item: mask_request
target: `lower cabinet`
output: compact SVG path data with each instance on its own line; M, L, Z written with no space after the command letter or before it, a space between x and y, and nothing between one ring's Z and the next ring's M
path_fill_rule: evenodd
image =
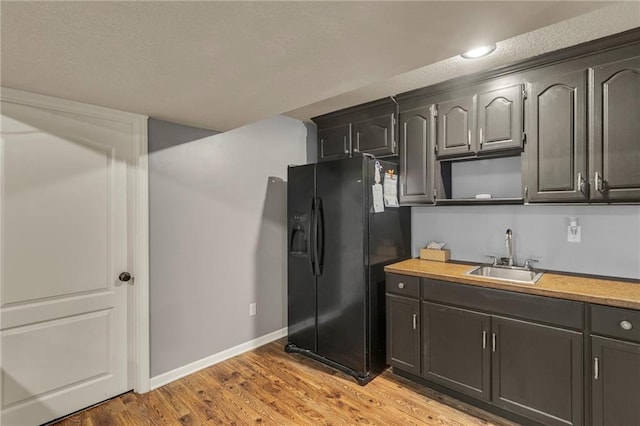
M402 296L387 294L386 299L386 305L387 327L386 335L387 339L387 363L392 366L397 367L403 370L416 375L420 375L420 339L419 300Z
M422 320L424 329L423 348L423 369L422 376L430 380L466 394L485 400L490 400L490 353L487 346L490 329L490 315L433 303L422 302Z
M592 392L592 425L640 425L640 310L635 310L590 304L591 362L587 369L591 378Z
M594 426L603 425L640 425L640 344L602 337L592 336L592 354L593 358L592 373L592 417Z
M396 274L388 280L387 285L387 361L393 367L538 423L548 425L584 425L584 399L583 320L584 304L543 297L422 279L412 298L388 293L400 284L405 285L401 275ZM634 353L626 353L637 363L627 369L636 376L618 384L608 385L640 389L640 345L636 345ZM620 403L627 405L628 418L637 419L639 404L628 403L629 399L622 399ZM640 422L620 421L616 419L599 424L640 425ZM620 411L614 403L603 397L603 402ZM638 400L639 390L627 398ZM608 373L618 379L619 371ZM521 317L525 319L515 319L504 315Z
M547 425L579 425L583 423L583 362L582 333L528 322L492 316L491 342L492 350L492 404Z

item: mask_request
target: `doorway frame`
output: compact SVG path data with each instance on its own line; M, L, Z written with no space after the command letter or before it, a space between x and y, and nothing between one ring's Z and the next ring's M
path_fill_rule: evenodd
M148 178L148 133L147 126L148 116L136 114L59 98L4 87L0 87L0 101L42 108L128 124L131 128L131 142L133 146L132 162L127 165L127 175L132 177L134 187L133 206L127 206L133 209L133 217L132 232L128 233L130 253L128 258L132 260L132 274L135 284L129 286L127 297L127 332L128 352L127 385L137 393L147 393L150 389L150 353L149 338L150 332L149 309L149 227Z

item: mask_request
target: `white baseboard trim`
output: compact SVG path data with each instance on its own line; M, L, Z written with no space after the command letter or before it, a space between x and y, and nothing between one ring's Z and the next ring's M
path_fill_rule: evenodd
M205 368L264 345L287 335L287 327L281 329L228 349L175 369L159 375L155 376L150 379L150 390L156 389L169 383Z

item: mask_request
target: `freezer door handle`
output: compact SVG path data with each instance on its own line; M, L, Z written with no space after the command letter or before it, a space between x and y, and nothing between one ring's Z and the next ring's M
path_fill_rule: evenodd
M316 276L316 267L314 253L315 248L314 237L314 233L311 228L315 226L316 217L315 206L315 198L311 198L311 202L308 227L309 231L309 238L307 242L308 246L307 250L309 261L309 263L312 275Z
M320 275L319 261L318 248L318 234L319 208L318 210L319 199L314 197L312 201L312 217L311 246L311 256L313 265L314 275Z
M325 230L324 219L324 212L322 200L321 198L317 198L316 211L316 248L314 252L316 261L316 271L318 276L322 275L323 264L324 258L324 234Z

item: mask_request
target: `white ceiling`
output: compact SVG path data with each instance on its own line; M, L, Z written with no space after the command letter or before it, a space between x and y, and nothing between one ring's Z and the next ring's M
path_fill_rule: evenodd
M469 64L440 62L477 45L504 40L586 13L588 27L574 25L576 33L565 28L548 33L542 30L518 44L501 46L494 58L505 63L566 45L567 40L572 44L640 25L640 2L611 6L612 2L484 2L156 2L1 2L1 86L10 87L151 116L157 118L222 131L282 113L302 119L429 84L469 71ZM495 59L477 62L473 70L494 66Z

